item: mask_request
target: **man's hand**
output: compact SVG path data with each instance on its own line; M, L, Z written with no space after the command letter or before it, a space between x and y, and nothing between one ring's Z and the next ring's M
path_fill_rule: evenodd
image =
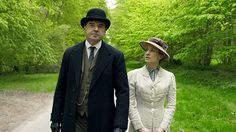
M115 127L114 132L124 132L126 131L120 128L116 128Z
M52 132L60 132L61 126L60 128L60 123L56 123L52 122L50 127L51 127Z

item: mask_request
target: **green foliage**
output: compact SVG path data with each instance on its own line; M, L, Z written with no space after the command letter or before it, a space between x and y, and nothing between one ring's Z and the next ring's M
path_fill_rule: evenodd
M185 45L175 57L179 59L196 62L202 65L209 65L214 57L220 54L217 52L226 46L230 45L235 46L235 33L233 33L231 29L233 28L233 23L235 23L235 18L233 21L233 17L235 17L235 11L233 11L233 1L202 1L196 1L198 2L191 1L182 5L179 5L178 8L180 9L184 8L184 10L178 13L182 17L178 17L175 22L179 26L180 32L179 34L175 34L182 38L181 43L185 43ZM233 61L230 56L224 56L221 61L221 62L225 59L229 59ZM225 34L229 31L230 33ZM232 50L236 51L234 48ZM229 51L224 51L227 52Z
M2 21L0 27L5 27L0 29L0 47L1 51L0 56L0 71L4 71L4 67L15 68L16 71L23 67L27 71L28 66L46 64L54 62L54 57L50 45L45 37L43 33L46 31L48 24L38 18L36 14L39 8L34 2L18 1L14 0L10 1L4 0L1 2L0 17Z
M117 8L111 11L113 25L109 32L111 36L111 41L125 52L126 57L131 60L133 59L138 60L141 58L143 53L138 45L139 41L152 37L159 37L166 41L169 47L168 51L171 56L171 60L181 60L182 62L206 66L210 65L212 61L217 59L217 62L223 64L229 64L235 62L235 45L236 37L235 30L236 6L234 0L225 0L211 1L201 0L197 1L191 0L192 1L178 0L173 1L171 0L151 0L147 1L143 0L130 0L128 1L118 0ZM229 49L231 50L224 50Z
M168 51L171 56L170 62L179 61L185 64L208 66L212 64L226 64L232 65L236 63L235 54L236 56L236 35L235 31L236 19L236 3L232 0L200 0L196 1L192 0L189 1L183 0L117 0L117 8L110 10L107 9L105 0L90 0L86 1L82 0L52 0L9 0L1 0L0 5L0 72L15 71L27 71L31 67L39 67L43 65L49 65L60 64L61 57L65 49L70 46L85 39L83 30L80 24L80 19L85 16L88 9L94 7L98 7L103 8L111 19L111 26L107 33L106 40L124 52L127 60L133 60L138 61L143 60L143 52L138 44L142 40L146 40L151 37L157 37L161 38L167 43L169 47Z
M103 0L91 0L87 1L81 0L73 1L75 0L69 0L65 1L61 0L52 0L54 1L46 0L9 0L1 0L0 5L0 72L16 71L19 72L21 71L28 72L31 67L40 67L46 65L50 65L59 64L63 53L66 48L76 43L85 39L82 27L80 25L80 19L85 16L88 9L92 7L99 7L104 9L108 12L105 1Z

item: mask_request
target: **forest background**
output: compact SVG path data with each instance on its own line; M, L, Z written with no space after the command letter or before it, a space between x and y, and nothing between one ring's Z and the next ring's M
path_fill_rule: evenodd
M79 42L84 40L84 35L82 27L80 25L80 19L86 15L86 11L92 7L99 7L106 10L112 23L110 29L108 30L106 40L124 52L127 61L132 60L141 61L143 55L142 51L138 45L139 41L146 40L151 37L159 37L166 41L169 47L168 50L171 56L170 62L176 64L185 64L193 66L228 65L235 65L236 61L235 31L236 19L236 4L234 0L192 0L188 1L184 0L117 0L116 8L112 9L107 8L105 0L91 0L87 1L79 0L9 0L1 0L0 5L0 72L39 72L43 68L48 69L50 66L53 70L60 65L61 58L65 49Z
M107 32L105 40L122 51L124 52L128 71L143 65L143 52L138 44L142 40L146 40L151 37L156 37L161 38L168 44L168 52L171 57L168 63L161 64L175 74L177 79L178 98L177 103L177 111L172 126L172 130L177 131L195 131L199 130L208 131L219 131L223 130L236 131L236 47L236 2L233 0L128 0L116 0L116 5L112 8L108 8L104 0L12 0L0 0L0 90L5 90L7 89L46 92L53 92L55 85L63 53L65 49L85 39L82 27L80 25L80 19L86 15L87 10L93 7L98 7L102 8L106 11L111 22L111 26ZM44 89L34 88L38 83L42 81ZM33 81L32 86L25 85ZM22 81L25 79L29 81Z

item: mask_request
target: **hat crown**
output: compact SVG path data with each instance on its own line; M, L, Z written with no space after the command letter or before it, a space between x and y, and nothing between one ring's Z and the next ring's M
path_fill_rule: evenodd
M156 38L151 38L147 40L158 45L166 51L167 51L168 47L163 40Z
M87 16L85 17L90 17L97 18L106 19L107 17L106 18L106 13L101 9L97 8L93 8L91 9L87 12Z
M167 52L168 47L162 39L156 38L151 38L146 41L142 41L139 43L142 48L146 51L147 47L147 43L149 45L151 45L159 49L165 56L162 60L167 59L171 58L170 57L168 53Z
M81 25L84 29L84 25L86 25L88 21L92 21L92 20L104 22L106 27L106 29L108 29L110 25L110 21L106 16L106 15L105 11L99 8L93 8L91 9L87 12L87 13L86 17L82 18L81 21Z

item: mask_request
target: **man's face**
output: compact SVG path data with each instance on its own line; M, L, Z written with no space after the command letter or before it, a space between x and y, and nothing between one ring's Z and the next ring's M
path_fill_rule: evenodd
M106 27L104 22L96 21L88 21L86 25L84 26L84 30L86 38L90 44L94 45L98 43L101 39L102 41L102 39L106 32Z

